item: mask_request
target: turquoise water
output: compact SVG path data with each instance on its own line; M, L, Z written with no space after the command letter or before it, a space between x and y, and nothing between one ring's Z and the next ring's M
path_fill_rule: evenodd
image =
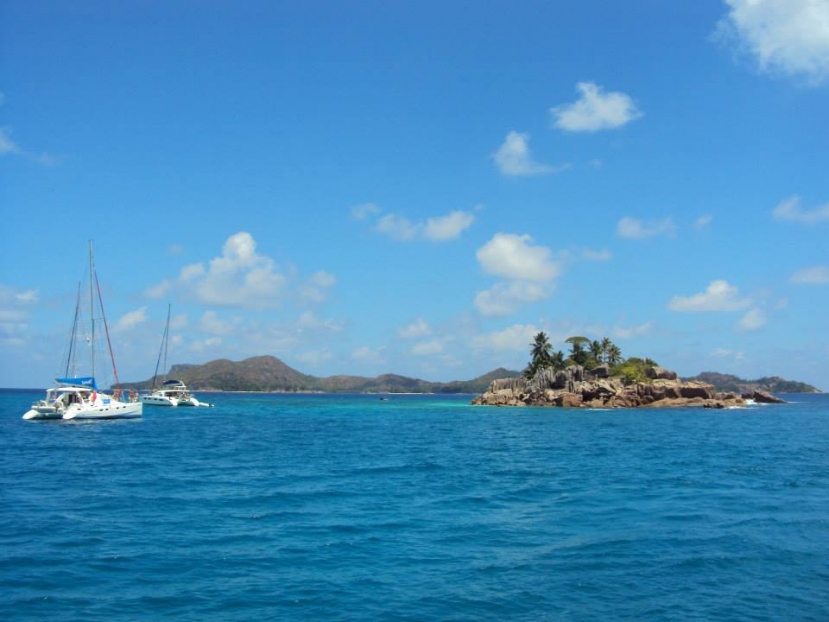
M470 396L391 396L388 402L369 396L202 395L215 409L145 409L144 419L87 423L22 421L22 414L39 393L3 390L0 394L0 619L7 620L622 620L829 620L829 396L793 396L794 403L741 410L634 410L594 411L469 407Z

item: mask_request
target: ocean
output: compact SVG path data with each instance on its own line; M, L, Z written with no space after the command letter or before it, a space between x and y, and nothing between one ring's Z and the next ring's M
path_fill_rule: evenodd
M23 422L22 415L41 392L0 390L0 619L10 621L262 620L399 621L576 620L829 621L829 395L791 395L788 404L733 410L579 410L473 407L470 396L391 395L386 402L369 395L197 394L216 405L211 409L145 409L143 419L88 422Z

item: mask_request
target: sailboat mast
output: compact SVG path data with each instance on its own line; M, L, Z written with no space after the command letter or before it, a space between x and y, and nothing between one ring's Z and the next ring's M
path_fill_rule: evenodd
M88 244L89 248L89 261L90 283L89 293L90 297L91 340L91 365L92 377L96 378L95 343L95 317L94 290L96 278L94 264L92 240L89 240Z
M168 302L168 309L167 320L164 335L164 363L163 372L165 375L166 380L167 364L167 356L169 337L170 315L171 310L171 306Z
M74 367L75 347L75 341L77 337L78 322L80 309L81 295L81 284L79 281L73 324L70 336L70 340L64 375L65 379L75 375Z
M159 370L163 358L165 379L166 379L167 359L167 349L170 320L170 313L171 305L168 303L168 311L166 324L162 339L162 343L159 352L157 363L153 377L153 383L151 391L155 389L158 378Z

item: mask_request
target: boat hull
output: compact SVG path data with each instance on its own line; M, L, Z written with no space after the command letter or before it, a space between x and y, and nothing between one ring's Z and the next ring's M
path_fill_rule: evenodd
M179 405L179 400L176 398L152 395L147 396L140 396L140 402L145 405L149 406L170 407L175 407Z
M207 403L199 400L194 396L190 396L188 399L182 400L177 404L181 407L212 407L212 404Z
M111 419L138 418L142 416L143 410L143 404L139 402L120 402L111 398L108 403L104 404L84 405L81 406L75 405L69 407L62 417L63 420L94 420Z
M23 415L23 419L30 420L59 420L63 418L63 412L53 407L48 406L44 407L39 407L35 406L28 411Z

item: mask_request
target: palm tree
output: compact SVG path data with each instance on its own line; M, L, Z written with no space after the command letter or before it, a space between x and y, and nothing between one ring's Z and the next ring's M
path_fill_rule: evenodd
M611 343L607 351L607 362L612 366L616 365L622 362L621 351L619 347Z
M610 364L609 357L609 353L610 349L614 344L608 337L604 337L601 341L601 345L603 356L604 362Z
M561 350L557 350L552 354L551 361L551 365L556 371L561 370L565 368L565 358L563 353Z
M532 344L531 355L533 359L549 359L552 346L546 333L542 331L535 335L534 340Z
M567 339L566 342L571 344L571 351L570 358L575 364L584 366L587 361L589 355L588 352L585 348L585 344L589 344L590 340L582 336L572 336Z
M602 354L603 356L603 350L601 344L598 340L591 341L589 346L590 354L594 361L596 366L603 362Z
M552 346L547 335L543 331L536 334L531 348L531 360L525 372L525 377L532 378L538 370L552 365L552 356L551 354Z

